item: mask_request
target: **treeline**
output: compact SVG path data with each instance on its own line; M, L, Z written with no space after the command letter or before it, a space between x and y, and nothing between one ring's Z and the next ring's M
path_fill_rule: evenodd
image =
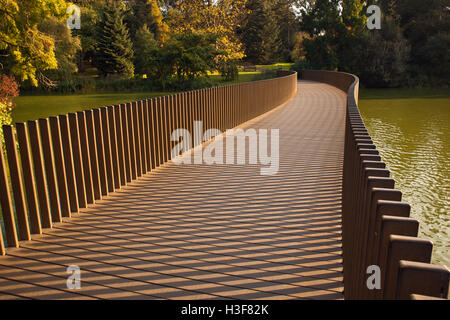
M364 86L375 87L448 85L449 73L449 0L317 0L72 0L81 10L81 30L70 30L66 27L68 2L63 0L32 1L0 0L2 19L0 23L0 73L15 77L21 84L21 89L34 87L65 91L112 87L144 89L179 89L209 85L208 74L218 71L227 80L235 79L238 74L237 65L242 63L267 64L278 62L294 62L296 71L308 68L348 71L359 75ZM366 27L368 6L375 3L382 8L381 30L370 30Z
M297 69L305 68L339 70L358 74L364 86L373 87L421 86L440 85L448 86L450 70L449 52L450 38L448 30L450 26L449 14L450 0L387 0L371 1L347 0L317 0L308 2L312 4L303 9L300 24L302 33L301 46L303 55L296 65ZM366 26L366 10L370 4L377 4L382 10L381 29L369 30Z

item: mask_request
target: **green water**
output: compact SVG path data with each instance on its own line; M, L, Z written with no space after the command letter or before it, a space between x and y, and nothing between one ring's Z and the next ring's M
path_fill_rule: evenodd
M169 94L168 92L141 92L139 93L110 93L88 94L53 95L29 95L20 96L14 100L16 105L13 111L13 122L23 122L29 120L34 120L51 116L55 116L88 109L139 100Z
M369 132L396 182L396 188L403 192L403 201L410 203L412 209L410 215L420 221L420 237L432 240L434 244L433 255L433 262L450 266L450 253L449 249L450 231L450 95L450 89L382 89L378 90L360 90L360 111Z

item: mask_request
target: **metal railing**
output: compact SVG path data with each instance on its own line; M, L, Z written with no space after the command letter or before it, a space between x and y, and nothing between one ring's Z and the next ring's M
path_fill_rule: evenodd
M344 295L346 299L406 299L447 298L449 285L449 271L446 267L430 264L433 245L431 241L417 238L419 225L417 220L410 218L410 205L401 201L402 193L394 188L394 182L368 132L358 110L358 99L359 79L351 74L327 71L304 71L301 76L304 79L327 83L346 92L347 98L342 203L342 231L344 274ZM367 282L373 271L368 266L379 266L380 288L369 289Z
M297 74L293 72L278 74L278 78L190 91L171 95L51 117L3 127L7 162L0 145L0 201L5 233L4 238L0 227L0 255L6 254L6 247L19 247L20 241L30 240L32 234L41 234L44 228L48 228L100 199L170 160L172 156L171 152L176 143L171 141L172 130L183 128L193 132L193 121L198 120L203 122L203 131L215 127L223 132L272 109L289 100L297 91ZM192 140L190 146L195 147L203 142Z

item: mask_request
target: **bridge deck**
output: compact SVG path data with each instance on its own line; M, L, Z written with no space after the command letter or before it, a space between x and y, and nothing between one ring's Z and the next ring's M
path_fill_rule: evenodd
M278 174L270 176L260 175L260 165L177 165L169 163L108 196L99 202L30 242L21 243L22 248L9 250L7 256L0 258L0 299L22 298L43 299L215 299L342 299L342 273L340 207L344 133L345 94L334 87L312 82L300 82L298 94L286 104L244 124L241 128L280 128L280 165ZM68 265L78 265L81 270L81 290L69 290L66 286Z

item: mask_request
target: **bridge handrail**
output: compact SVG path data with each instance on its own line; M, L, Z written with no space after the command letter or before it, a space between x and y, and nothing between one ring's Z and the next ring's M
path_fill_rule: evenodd
M401 201L401 192L394 188L394 182L368 132L360 115L358 108L359 78L354 75L342 72L306 70L301 73L302 79L327 83L340 89L347 93L342 202L342 227L344 274L344 298L349 299L414 299L430 297L447 298L449 285L449 271L446 267L430 264L432 251L432 241L417 238L419 225L417 220L410 218L410 205ZM368 279L374 271L368 266L378 266L381 275L380 288L369 290L367 283L373 279Z
M211 128L219 129L223 132L279 106L291 98L297 91L297 74L293 72L282 72L275 78L196 90L116 105L103 107L16 124L3 126L7 162L0 143L0 202L5 233L0 227L0 255L5 255L8 247L19 247L21 241L30 241L33 235L37 235L79 212L79 208L85 208L146 173L154 170L170 160L175 142L170 142L173 129L184 128L193 133L193 120L203 121L202 133ZM192 140L190 147L194 147L202 142ZM185 150L190 146L186 143Z

